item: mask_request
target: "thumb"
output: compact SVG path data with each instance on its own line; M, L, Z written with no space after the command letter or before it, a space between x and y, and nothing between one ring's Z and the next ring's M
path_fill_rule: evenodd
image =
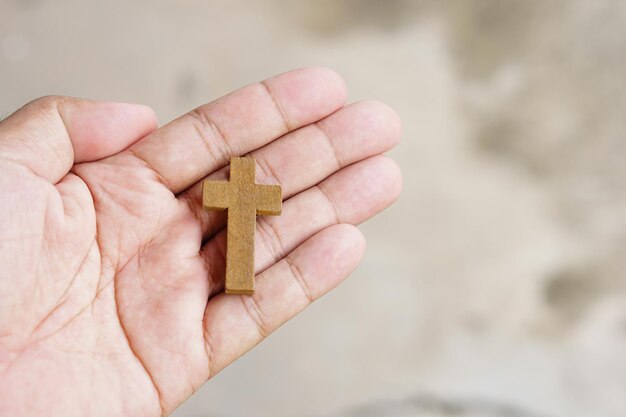
M128 103L94 101L68 97L51 96L41 98L29 103L0 123L0 158L18 163L28 168L33 172L55 184L71 169L73 164L97 160L117 153L156 129L156 116L149 107Z

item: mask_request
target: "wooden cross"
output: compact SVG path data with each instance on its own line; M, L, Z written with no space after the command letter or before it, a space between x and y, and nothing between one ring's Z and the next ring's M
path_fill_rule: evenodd
M203 207L212 210L222 210L227 209L227 242L225 292L229 294L241 294L252 295L254 291L254 237L256 222L256 215L279 215L281 211L282 198L280 185L263 185L255 183L255 160L250 157L232 157L230 164L230 181L203 181Z

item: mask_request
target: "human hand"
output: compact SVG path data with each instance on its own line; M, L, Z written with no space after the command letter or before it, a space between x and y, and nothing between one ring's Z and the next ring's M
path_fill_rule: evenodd
M391 204L400 192L401 178L397 165L381 154L397 144L400 129L396 114L377 102L361 102L344 107L344 82L328 69L312 68L292 71L242 89L199 108L158 129L153 111L143 106L56 97L43 98L30 103L0 123L0 416L167 416L206 381L316 299L340 283L356 266L364 252L364 239L355 226ZM229 157L251 154L257 160L257 183L282 184L284 203L281 217L258 217L255 250L255 296L223 295L225 232L225 214L202 209L201 184L205 178L227 179Z

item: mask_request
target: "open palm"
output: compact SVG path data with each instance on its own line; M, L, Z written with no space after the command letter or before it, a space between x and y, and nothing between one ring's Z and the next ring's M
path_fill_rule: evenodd
M43 98L30 103L0 123L0 415L93 416L165 416L210 378L347 276L360 261L365 240L354 226L391 204L400 191L401 177L395 163L380 154L397 144L400 126L394 112L377 102L361 102L344 107L345 88L341 79L328 69L312 68L292 71L242 89L194 110L157 130L153 111L143 106L55 97ZM284 201L282 217L258 217L255 254L256 282L254 297L224 295L225 213L202 210L201 183L206 178L227 179L229 157L251 154L257 160L257 183L282 184Z

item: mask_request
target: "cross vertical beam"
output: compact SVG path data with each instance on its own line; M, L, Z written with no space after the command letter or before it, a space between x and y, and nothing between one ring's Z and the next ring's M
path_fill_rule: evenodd
M241 294L252 295L254 291L254 237L256 222L256 215L280 215L282 206L281 186L277 185L263 185L255 183L255 160L250 157L232 157L230 167L230 178L229 182L221 181L203 181L203 207L212 210L227 210L227 241L226 264L225 293L230 294Z

